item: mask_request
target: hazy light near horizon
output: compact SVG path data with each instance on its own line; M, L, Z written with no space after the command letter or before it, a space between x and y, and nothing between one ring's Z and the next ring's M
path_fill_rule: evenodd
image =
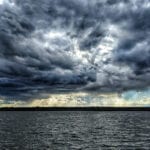
M107 94L98 94L80 93L72 93L68 94L51 94L48 98L42 99L38 99L31 101L11 101L11 102L6 104L5 101L1 100L0 101L0 106L3 107L66 107L89 106L97 106L102 107L107 106L116 107L120 107L141 106L146 107L150 106L150 98L148 97L136 99L137 100L130 98L132 99L125 99L125 98L113 93Z

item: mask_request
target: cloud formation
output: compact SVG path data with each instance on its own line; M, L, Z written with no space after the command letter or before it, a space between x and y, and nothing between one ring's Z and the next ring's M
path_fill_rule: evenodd
M18 0L1 0L0 3L0 94L3 99L26 100L30 100L40 98L46 98L51 93L67 92L74 91L74 92L81 91L116 92L133 89L147 88L150 84L150 23L149 19L150 13L150 4L149 0L125 0L121 1L117 0L95 0L91 1L85 0L40 0L36 1L26 0L22 1Z

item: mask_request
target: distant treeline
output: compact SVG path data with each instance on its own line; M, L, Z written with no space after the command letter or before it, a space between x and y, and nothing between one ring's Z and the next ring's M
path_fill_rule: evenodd
M0 107L0 111L150 111L150 107L2 107L1 109Z

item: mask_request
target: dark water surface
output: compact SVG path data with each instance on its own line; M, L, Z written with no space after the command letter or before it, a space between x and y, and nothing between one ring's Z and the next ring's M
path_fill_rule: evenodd
M39 111L17 112L0 112L0 150L95 150L112 149L116 150L125 149L150 149L150 112L117 112L119 111L113 112L90 112L85 112L75 111L77 112L69 111L63 112Z

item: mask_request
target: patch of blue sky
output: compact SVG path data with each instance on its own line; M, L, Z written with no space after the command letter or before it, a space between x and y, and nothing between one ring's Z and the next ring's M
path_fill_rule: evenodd
M150 98L150 88L146 88L148 89L140 90L133 90L127 91L123 93L122 93L121 97L125 99L126 100L138 100L148 98Z

